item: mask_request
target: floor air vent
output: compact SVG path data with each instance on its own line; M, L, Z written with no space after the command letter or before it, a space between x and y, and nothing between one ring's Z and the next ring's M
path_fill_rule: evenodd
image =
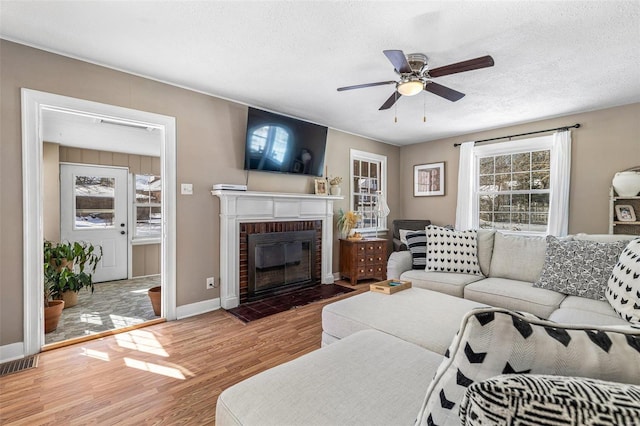
M38 361L38 355L33 355L21 359L8 362L0 364L0 377L28 369L37 367Z

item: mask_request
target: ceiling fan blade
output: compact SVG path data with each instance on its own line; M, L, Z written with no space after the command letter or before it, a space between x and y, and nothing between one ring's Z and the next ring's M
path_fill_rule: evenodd
M383 52L385 55L393 65L396 70L401 73L411 73L412 71L410 66L405 55L402 50L384 50Z
M350 86L342 87L338 88L337 91L342 91L356 89L383 85L394 84L397 82L395 81L385 81L383 82L379 82L362 84Z
M464 72L482 68L490 67L494 65L494 60L490 55L485 56L460 62L441 67L435 68L428 71L429 76L434 77L438 77L456 73Z
M466 95L464 94L434 82L426 82L424 90L425 90L442 97L449 100L454 102L459 100Z
M395 91L384 103L379 109L380 110L385 110L391 108L395 103L402 95L399 92Z

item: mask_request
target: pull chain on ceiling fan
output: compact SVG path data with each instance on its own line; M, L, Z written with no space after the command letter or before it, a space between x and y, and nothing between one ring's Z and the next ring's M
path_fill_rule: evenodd
M378 110L385 110L393 106L401 96L413 96L423 91L427 91L453 102L460 100L465 94L434 82L432 79L437 77L484 68L493 66L494 62L491 56L484 56L428 70L427 56L421 53L404 54L403 50L384 50L383 52L394 67L394 71L401 77L398 81L386 81L341 87L336 90L341 91L385 85L396 84L396 90L382 105Z

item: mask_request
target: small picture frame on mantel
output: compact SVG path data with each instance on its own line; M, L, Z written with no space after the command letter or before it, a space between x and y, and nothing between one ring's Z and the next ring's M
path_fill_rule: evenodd
M317 178L314 183L315 193L317 195L327 195L327 183L326 179L322 178Z
M444 162L440 162L436 163L424 164L414 166L414 197L427 196L438 196L445 195L445 191L444 187L445 183L444 176Z
M633 206L629 205L615 205L615 209L617 220L621 222L636 222L636 215Z

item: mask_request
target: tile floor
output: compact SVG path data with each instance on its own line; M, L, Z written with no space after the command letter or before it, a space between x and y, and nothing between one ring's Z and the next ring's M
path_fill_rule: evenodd
M155 316L147 292L149 288L160 285L161 279L160 275L101 283L96 283L94 294L84 289L78 293L78 304L64 310L56 331L45 334L45 345L96 333L142 323L148 320L159 318Z

